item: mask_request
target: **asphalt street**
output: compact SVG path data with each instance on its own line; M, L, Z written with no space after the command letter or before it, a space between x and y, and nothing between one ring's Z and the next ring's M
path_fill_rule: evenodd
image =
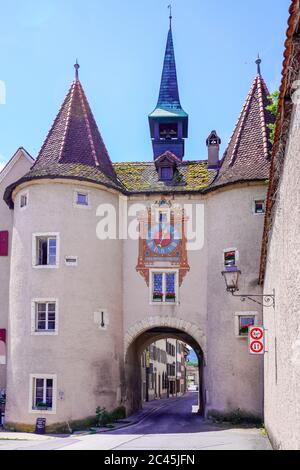
M41 440L28 441L2 440L0 435L0 450L8 449L55 450L159 450L272 450L268 439L257 428L249 428L215 425L209 423L196 414L192 413L192 407L197 401L197 393L189 393L182 397L152 402L147 405L148 415L143 417L138 423L121 429L98 434L76 435L60 438L53 437Z

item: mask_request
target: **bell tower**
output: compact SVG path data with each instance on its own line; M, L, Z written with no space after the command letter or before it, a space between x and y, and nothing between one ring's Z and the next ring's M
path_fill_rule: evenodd
M184 139L188 137L188 114L182 108L180 103L173 41L172 30L172 15L170 10L170 25L168 34L165 54L159 96L158 101L155 109L149 116L150 131L152 142L154 158L155 159L167 151L171 152L178 158L182 160L184 153Z

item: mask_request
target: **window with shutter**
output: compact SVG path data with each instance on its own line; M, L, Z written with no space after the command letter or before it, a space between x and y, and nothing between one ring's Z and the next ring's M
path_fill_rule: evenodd
M8 256L8 238L9 232L7 231L0 231L0 256Z

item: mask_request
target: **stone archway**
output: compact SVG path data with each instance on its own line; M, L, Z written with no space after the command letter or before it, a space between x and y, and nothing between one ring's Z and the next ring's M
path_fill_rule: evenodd
M194 349L198 357L199 367L199 390L198 394L199 414L204 415L205 411L204 367L207 363L206 350L206 338L201 328L197 325L178 318L162 316L149 317L138 322L128 329L125 336L125 342L124 346L125 356L125 375L126 391L124 399L128 413L135 411L141 408L142 404L141 395L141 369L140 358L144 349L152 343L158 340L171 337L187 343Z

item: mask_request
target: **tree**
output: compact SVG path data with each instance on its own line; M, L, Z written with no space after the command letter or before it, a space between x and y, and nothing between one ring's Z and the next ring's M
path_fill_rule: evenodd
M269 139L269 140L273 146L275 137L276 121L278 114L279 95L279 91L276 91L271 94L268 98L271 102L271 104L266 107L266 110L270 112L275 118L273 123L267 124L268 129L270 130Z

